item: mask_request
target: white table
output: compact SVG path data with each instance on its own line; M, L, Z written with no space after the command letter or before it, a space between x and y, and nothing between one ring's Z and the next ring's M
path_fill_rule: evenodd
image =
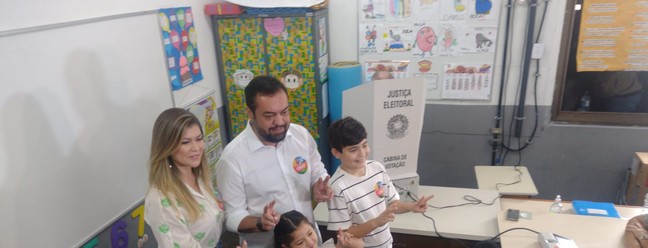
M533 196L538 195L538 191L526 166L518 166L519 171L513 166L487 166L477 165L475 168L475 172L479 189L498 190L502 195L523 196ZM519 180L519 182L509 185L503 185L515 182Z
M433 193L434 197L427 203L437 207L466 203L467 201L463 199L464 195L471 195L487 203L495 202L491 205L473 205L442 209L428 208L425 214L435 219L437 231L444 237L471 240L484 240L489 239L498 234L497 216L501 209L500 205L499 192L492 190L486 190L462 188L439 187L433 186L419 186L419 197L423 195L427 196ZM390 224L391 232L396 233L429 236L437 236L435 232L432 220L428 219L421 214L417 213L406 213L397 215L396 219ZM315 218L318 224L326 227L328 220L328 211L326 203L320 203L315 210Z
M642 208L631 206L615 206L621 218L616 218L593 216L586 216L573 214L571 202L563 202L564 206L568 213L558 214L550 213L549 208L553 201L528 199L517 199L505 198L501 200L502 210L498 216L498 223L500 232L516 227L523 227L542 232L551 232L574 240L576 244L579 248L620 248L624 247L623 242L623 237L626 224L629 219L637 215L642 214ZM502 235L500 238L502 248L538 248L537 238L537 234L524 230L514 230ZM532 219L524 219L520 218L517 222L506 220L506 210L510 208L532 213Z

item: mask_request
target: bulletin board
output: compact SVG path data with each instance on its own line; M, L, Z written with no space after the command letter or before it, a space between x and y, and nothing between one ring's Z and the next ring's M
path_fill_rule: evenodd
M359 27L359 61L363 66L364 82L383 78L425 77L428 100L449 99L472 100L487 100L491 98L493 71L496 53L499 19L502 7L501 0L360 0L358 9Z

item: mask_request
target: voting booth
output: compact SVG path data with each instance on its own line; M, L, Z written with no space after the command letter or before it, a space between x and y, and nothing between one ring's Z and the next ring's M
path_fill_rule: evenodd
M416 194L418 190L419 178L417 172L417 165L425 105L425 83L423 78L405 78L401 79L375 80L344 91L343 96L343 117L350 116L361 122L367 130L368 142L371 149L369 159L378 161L384 165L390 177L396 186L400 193L410 191ZM401 194L401 200L412 200L406 198Z

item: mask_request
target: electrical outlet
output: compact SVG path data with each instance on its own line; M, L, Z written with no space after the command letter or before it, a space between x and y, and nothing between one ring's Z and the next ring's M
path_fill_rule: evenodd
M419 175L407 177L397 178L392 178L392 183L394 184L395 188L399 195L401 201L413 202L418 196Z

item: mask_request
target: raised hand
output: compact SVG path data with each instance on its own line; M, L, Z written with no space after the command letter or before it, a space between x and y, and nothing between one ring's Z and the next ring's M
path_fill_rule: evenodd
M238 248L247 248L247 242L244 240L241 246L235 246Z
M330 176L327 175L325 179L319 178L313 185L313 189L312 187L314 199L317 202L326 202L332 199L332 190L329 185L329 182Z
M271 202L264 206L263 213L261 217L261 223L263 228L264 229L260 231L264 231L273 230L274 226L279 222L279 214L274 210L275 200L271 201Z
M419 213L423 213L427 210L428 206L427 202L434 196L432 195L426 197L424 196L419 199L419 200L414 203L412 207L411 212Z

